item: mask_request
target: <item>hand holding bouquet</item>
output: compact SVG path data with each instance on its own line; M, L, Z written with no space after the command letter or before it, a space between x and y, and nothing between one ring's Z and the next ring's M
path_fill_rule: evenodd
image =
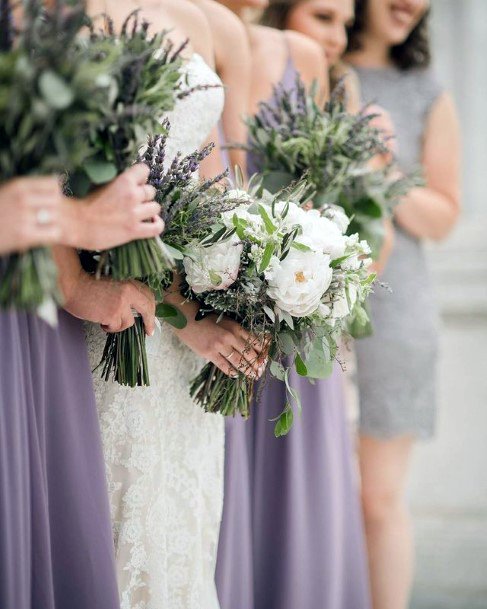
M115 84L100 120L89 133L93 152L70 178L69 188L75 196L83 196L94 188L110 181L129 167L135 162L148 134L160 134L164 132L162 116L173 108L179 96L188 94L181 91L184 44L175 49L172 43L166 39L166 33L149 34L149 23L139 20L137 9L127 17L119 34L115 33L112 20L105 16L105 28L98 32L91 24L90 47L97 51L94 60L102 56L103 50L116 53L114 76ZM171 266L171 261L159 238L137 240L102 253L96 257L98 273L119 280L144 277L162 272Z
M214 184L220 181L225 175L220 175L211 180L199 181L195 178L201 161L211 153L213 145L209 145L200 151L196 151L184 157L180 153L166 163L167 147L167 139L171 129L169 121L165 120L162 125L166 134L149 137L145 151L139 155L139 162L145 163L150 169L148 182L156 191L155 197L161 208L161 215L165 223L165 230L157 245L168 263L159 268L150 265L137 277L152 289L158 302L157 315L177 327L184 327L186 321L184 317L176 308L164 303L164 291L171 284L173 271L177 260L182 260L185 246L190 241L207 234L224 209L219 190L214 188ZM134 326L122 332L108 335L101 363L103 379L107 380L112 377L121 384L133 387L150 384L150 380L145 347L145 332L142 319L136 315Z
M183 263L188 287L187 296L198 300L201 306L200 315L210 314L225 315L236 320L247 330L268 344L269 372L286 383L288 399L276 424L275 435L286 434L292 423L292 403L299 403L299 396L289 383L289 369L294 366L299 374L311 378L323 378L330 372L344 321L354 309L361 306L369 291L374 277L369 275L367 268L370 262L368 246L355 235L347 238L337 223L314 210L307 212L301 207L301 197L305 195L306 187L302 185L276 196L262 190L258 184L253 184L247 193L240 188L226 191L222 196L225 201L238 203L235 208L223 213L220 221L207 237L187 245ZM226 376L212 364L208 364L194 381L190 392L205 410L231 416L238 413L248 418L254 382L236 371L237 378L233 379ZM242 363L231 361L237 369Z
M100 118L100 111L108 102L113 82L111 76L111 55L107 54L92 61L95 50L88 54L78 35L87 21L82 7L72 8L59 1L52 10L45 11L42 2L33 0L25 4L23 27L18 36L14 30L8 1L2 2L2 17L0 24L0 170L2 180L18 176L60 174L84 162L91 152L88 133ZM59 301L55 267L48 248L36 248L27 252L8 256L0 272L0 307L34 308ZM49 221L40 214L39 222Z

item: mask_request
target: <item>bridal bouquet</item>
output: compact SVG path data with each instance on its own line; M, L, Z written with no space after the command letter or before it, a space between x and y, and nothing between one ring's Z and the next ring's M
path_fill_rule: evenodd
M116 50L115 84L100 120L93 128L90 134L92 153L71 177L69 187L74 195L83 196L93 188L107 183L133 164L148 134L160 134L165 131L161 119L164 114L173 109L177 99L188 94L188 90L181 90L184 79L182 74L184 43L177 48L166 39L167 33L149 34L149 23L139 20L139 11L135 10L129 15L121 27L120 33L116 33L111 19L105 16L105 29L97 31L92 23L90 42L96 52L93 59L100 57L99 47ZM96 255L98 273L108 275L117 280L142 277L161 272L170 265L170 259L159 238L137 240Z
M205 237L220 217L222 211L231 207L222 200L220 190L214 187L226 174L221 174L210 180L203 181L195 179L201 161L211 153L214 145L209 145L184 157L179 152L166 167L167 139L170 129L169 121L165 120L162 125L166 134L149 137L146 149L139 157L139 162L144 162L150 169L148 183L156 188L156 201L161 205L161 215L165 222L165 230L160 240L160 244L170 260L170 264L160 269L150 267L150 272L137 276L152 289L158 303L156 314L178 328L184 327L186 321L184 317L176 308L164 303L164 290L168 288L172 280L172 271L176 266L178 260L182 260L186 245L191 241ZM134 326L122 332L108 335L101 363L102 369L102 376L106 381L112 376L118 383L132 387L150 384L145 347L145 332L141 318L136 316Z
M327 205L338 205L344 208L347 215L351 220L349 234L359 233L362 238L369 240L374 258L378 256L383 240L383 219L389 216L393 207L416 182L416 178L403 177L397 178L393 165L381 170L375 170L368 164L375 156L388 152L381 132L370 124L375 115L363 111L357 115L348 113L344 105L340 87L336 88L330 100L322 110L315 102L313 89L309 95L298 76L295 88L290 90L278 85L274 90L273 100L269 103L261 103L259 111L254 117L248 119L249 143L242 147L255 154L263 168L264 186L273 193L305 175L308 182L314 189L313 203L317 209Z
M273 196L254 182L246 193L240 189L227 191L222 198L240 203L236 208L222 213L220 221L207 238L188 244L183 262L188 290L187 296L198 300L201 304L200 315L215 313L233 318L249 331L267 342L270 374L285 382L289 399L276 423L275 432L277 436L286 434L292 425L293 413L291 403L299 403L299 396L290 383L290 369L294 366L298 374L313 379L326 377L331 372L337 344L344 322L354 309L361 306L369 292L374 278L368 271L370 249L357 235L345 236L339 219L323 217L318 210L305 211L300 204L307 188L303 184ZM205 410L231 416L237 413L248 418L254 382L241 373L231 379L209 362L191 385L191 394Z
M101 110L108 102L113 83L110 73L112 57L108 52L93 62L79 42L78 34L85 24L86 15L81 7L72 8L59 1L51 11L44 11L42 2L34 0L25 3L23 28L19 35L14 31L9 1L2 0L0 24L0 174L2 180L17 176L59 174L83 163L91 151L88 133L97 123ZM37 308L41 305L51 305L59 300L55 267L49 249L40 247L24 253L7 256L0 278L0 307Z

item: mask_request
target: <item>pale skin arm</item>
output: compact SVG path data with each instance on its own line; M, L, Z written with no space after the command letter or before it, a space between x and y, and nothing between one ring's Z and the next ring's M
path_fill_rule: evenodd
M59 241L62 233L60 220L62 204L62 196L57 177L27 177L12 179L0 185L0 256L14 252L21 252L34 247L49 245ZM39 224L38 215L41 210L49 212L50 220L48 224Z
M440 240L446 237L456 223L460 212L460 147L460 130L455 108L451 96L445 93L435 103L430 114L426 129L423 153L423 165L427 187L413 189L396 209L394 217L400 226L415 237L436 240Z
M219 20L218 27L213 27L215 39L217 70L225 86L225 103L222 120L224 133L228 143L245 143L247 136L247 131L244 119L249 113L249 105L251 85L251 55L248 37L245 28L238 18L224 7L219 6L225 17ZM245 176L246 170L246 151L231 148L228 152L231 168L238 164Z
M300 74L303 81L308 88L316 81L318 85L317 102L321 104L325 102L329 97L329 90L328 67L323 52L318 44L304 35L294 31L286 31L285 34L289 43L293 60L297 70Z
M106 332L119 332L131 327L134 323L133 309L139 313L143 319L147 335L153 335L155 326L155 302L153 294L145 285L133 280L118 282L107 279L98 280L83 271L76 250L63 246L55 246L52 251L58 268L60 288L64 297L64 309L77 318L100 324Z

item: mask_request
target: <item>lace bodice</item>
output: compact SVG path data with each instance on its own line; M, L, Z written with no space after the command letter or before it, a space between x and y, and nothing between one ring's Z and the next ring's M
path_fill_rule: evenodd
M205 414L189 397L189 384L204 362L180 342L164 324L152 338L146 339L151 387L129 389L112 382L105 383L96 371L94 379L106 464L122 609L219 609L214 578L219 528L223 501L223 472L224 430L222 416ZM168 163L177 152L188 154L202 145L219 119L223 105L223 87L196 92L181 100L169 116L172 128L168 143ZM193 55L186 67L187 86L222 84L199 55ZM88 330L88 347L93 368L100 360L106 336L93 324Z
M200 55L194 54L189 62L185 65L186 88L191 88L199 86L212 87L204 90L198 90L179 101L174 110L166 115L171 124L171 132L167 145L167 158L169 163L178 152L186 155L201 147L219 120L223 109L224 101L224 91L221 80L208 66Z

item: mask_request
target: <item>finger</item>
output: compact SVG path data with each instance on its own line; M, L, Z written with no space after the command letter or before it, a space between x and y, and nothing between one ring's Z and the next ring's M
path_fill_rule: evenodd
M237 335L241 338L247 343L248 343L259 353L263 351L262 339L256 335L249 332L242 327L243 326L238 326L237 331Z
M121 317L117 320L113 320L106 324L101 324L102 329L106 332L109 333L117 333L121 331L123 323L123 317Z
M250 342L243 341L242 339L237 339L237 346L238 350L245 362L253 368L256 373L257 373L260 366L259 358L259 354L255 350ZM241 364L244 364L243 360Z
M141 186L142 192L142 201L145 202L150 202L154 200L156 195L156 190L152 185L148 184L144 184Z
M217 355L212 361L223 373L232 378L236 378L238 375L238 373L234 367L221 355Z
M35 210L44 209L50 209L53 213L61 207L62 199L62 195L60 191L52 193L35 193L35 195L28 198L27 201L29 209Z
M121 324L119 332L123 331L131 327L135 324L135 318L132 312L130 312L123 315Z
M28 235L26 239L29 247L36 247L58 243L60 242L62 236L62 232L60 227L56 225L47 225L45 226L36 226L31 235Z
M61 188L59 182L59 178L56 176L30 176L32 177L19 178L15 180L18 186L27 188L31 193L48 194L54 194L57 192L61 193Z
M152 297L152 302L143 292L139 292L137 296L133 299L132 308L136 310L140 315L142 317L145 329L147 335L152 336L155 330L155 304L153 295Z
M149 170L148 166L143 163L139 163L134 165L128 169L124 172L127 176L134 180L138 185L145 185L149 176Z
M244 341L235 337L230 346L235 350L229 354L225 353L220 354L223 356L232 364L232 366L248 376L256 377L259 372L260 364L258 360L258 354Z
M134 228L135 238L140 239L146 239L154 237L161 235L164 231L165 225L161 218L156 218L154 222L142 222L138 224Z
M143 221L151 220L155 217L159 216L161 210L161 206L155 202L147 202L137 206L135 209L135 215L138 220Z

